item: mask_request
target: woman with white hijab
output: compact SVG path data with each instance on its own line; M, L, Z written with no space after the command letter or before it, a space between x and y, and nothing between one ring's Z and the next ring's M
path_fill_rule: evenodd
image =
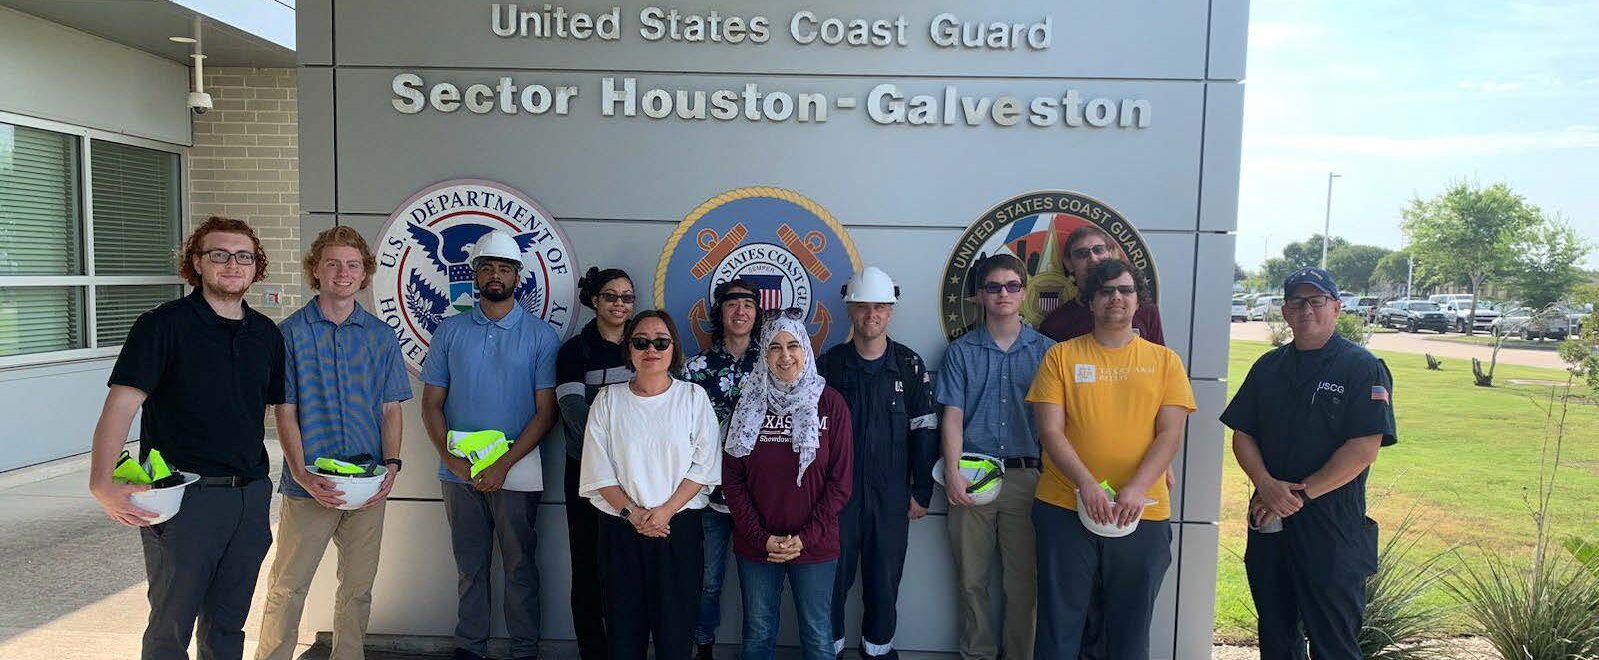
M831 609L834 577L840 552L838 515L850 496L852 473L852 429L846 402L818 375L809 336L797 310L790 310L769 321L760 336L765 338L764 357L745 380L726 433L722 485L733 521L733 549L737 560L744 610L742 659L767 660L773 657L780 619L780 597L786 581L792 588L805 660L834 660Z

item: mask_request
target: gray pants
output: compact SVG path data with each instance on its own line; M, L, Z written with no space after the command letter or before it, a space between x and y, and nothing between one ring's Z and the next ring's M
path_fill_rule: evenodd
M235 660L242 657L244 639L243 630L260 568L272 540L269 519L271 481L263 479L238 488L190 486L185 491L179 513L169 521L140 530L148 581L149 618L142 640L142 660L187 660L191 637L195 637L199 660Z
M1155 599L1171 561L1171 529L1169 521L1140 521L1137 529L1123 538L1103 538L1085 529L1075 511L1036 500L1033 506L1033 520L1038 547L1038 620L1035 659L1063 659L1079 657L1092 590L1097 588L1103 615L1104 650L1111 660L1147 660L1149 656L1149 632Z
M540 638L539 575L535 560L537 539L535 520L541 493L500 490L484 494L469 485L441 481L445 509L451 529L451 541L458 572L458 620L455 632L455 645L481 655L487 655L491 609L491 570L494 547L499 547L505 574L504 616L515 656L538 655Z

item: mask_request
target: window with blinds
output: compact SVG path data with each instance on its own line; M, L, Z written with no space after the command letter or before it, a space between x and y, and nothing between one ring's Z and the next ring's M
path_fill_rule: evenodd
M96 275L177 275L172 255L179 238L179 179L177 154L94 139L91 151L91 197L93 204L94 262Z
M77 141L73 136L26 127L0 124L0 275L78 275L82 273L82 252Z
M183 294L173 256L179 242L182 222L181 157L176 153L66 132L0 122L0 366L37 362L32 356L16 363L5 358L34 355L47 361L54 352L120 346L138 315Z

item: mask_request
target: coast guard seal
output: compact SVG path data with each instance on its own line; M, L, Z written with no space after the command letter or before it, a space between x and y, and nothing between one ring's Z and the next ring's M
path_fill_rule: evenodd
M1152 256L1143 237L1127 219L1109 205L1080 193L1064 191L1039 191L1016 196L989 209L962 234L946 264L940 284L940 319L946 338L953 340L981 321L981 309L976 300L972 266L986 256L1001 253L1017 256L1028 268L1027 292L1022 307L1023 320L1036 327L1052 310L1078 295L1078 284L1065 264L1065 242L1072 231L1090 223L1105 231L1135 269L1141 271L1149 283L1149 302L1157 301L1158 281Z
M694 355L709 345L712 328L709 314L711 293L716 285L734 278L746 279L758 287L759 306L766 312L791 308L801 308L815 351L843 340L849 333L840 287L861 264L856 249L843 227L822 206L794 192L776 187L749 187L726 192L704 202L681 221L667 242L656 272L655 307L667 310L689 330L680 336L685 354Z
M410 372L418 375L433 333L442 319L471 309L477 299L474 272L468 257L476 241L493 230L502 230L513 236L523 253L522 281L514 295L525 310L549 323L563 337L572 333L579 269L569 240L544 209L524 193L501 183L474 179L457 179L434 184L408 198L389 218L379 237L378 266L372 286L374 310L395 332Z

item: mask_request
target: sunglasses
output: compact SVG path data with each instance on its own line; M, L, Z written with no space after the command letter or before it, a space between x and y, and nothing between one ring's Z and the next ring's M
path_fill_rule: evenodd
M1126 296L1133 296L1137 294L1137 288L1133 285L1117 285L1113 286L1102 286L1097 291L1097 295L1101 297L1109 297L1118 294Z
M1013 280L1005 283L987 282L977 287L982 291L991 295L997 295L1003 291L1014 294L1019 293L1023 290L1024 286L1020 281Z
M222 249L213 249L203 253L208 261L214 264L226 264L230 259L236 262L238 265L245 266L253 265L257 259L257 254L252 251L243 251L232 253Z
M1323 295L1313 295L1306 297L1300 297L1296 296L1287 298L1283 304L1285 310L1301 311L1308 307L1319 310L1331 303L1333 299L1331 297Z
M805 315L805 310L798 307L788 307L775 313L782 318L794 320L803 320Z
M633 294L617 294L610 292L602 292L595 295L603 302L610 304L620 302L631 305L635 303L637 297Z
M667 337L657 337L652 339L644 336L634 336L630 338L630 344L633 350L644 351L653 346L654 350L660 352L664 352L670 349L673 343L671 338Z
M1085 259L1091 256L1104 256L1109 254L1109 248L1103 244L1097 244L1091 247L1083 247L1074 249L1070 252L1072 256L1079 259Z

